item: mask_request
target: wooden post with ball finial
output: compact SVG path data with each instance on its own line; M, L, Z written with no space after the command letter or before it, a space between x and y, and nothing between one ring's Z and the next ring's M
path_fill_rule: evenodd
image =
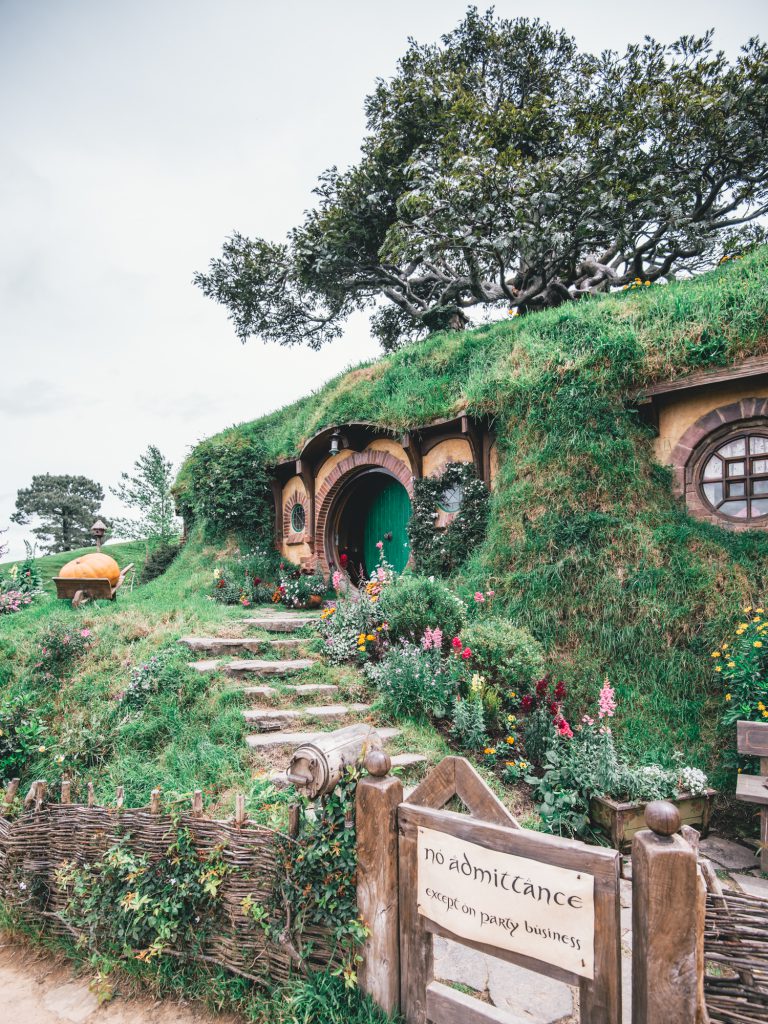
M400 980L399 937L399 894L397 809L403 798L403 788L400 780L388 774L391 767L391 757L382 750L370 750L364 762L368 775L358 782L356 797L356 827L358 860L357 881L357 896L360 915L370 931L362 950L362 961L359 972L360 987L388 1014L396 1015L399 1005Z
M647 805L645 815L648 828L634 835L632 850L632 885L633 889L632 1024L698 1024L698 924L697 905L699 896L697 857L691 846L679 835L680 817L678 809L668 801L654 801Z

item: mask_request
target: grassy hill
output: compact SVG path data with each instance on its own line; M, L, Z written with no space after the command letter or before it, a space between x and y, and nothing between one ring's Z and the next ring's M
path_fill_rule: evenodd
M438 335L343 374L307 398L257 420L236 426L197 446L182 468L177 487L187 513L215 519L209 500L211 465L222 467L218 483L229 507L238 494L237 473L227 477L226 464L236 450L244 449L252 466L299 454L303 441L330 424L364 419L397 431L462 410L493 418L502 461L487 540L472 556L455 585L466 595L490 583L505 614L544 642L553 669L570 683L578 707L586 707L606 676L617 688L627 744L643 759L664 756L675 745L711 762L721 695L711 671L708 652L723 639L742 603L760 603L768 560L768 537L764 532L734 533L692 519L672 494L669 472L654 461L651 432L638 418L633 401L641 389L663 378L768 352L768 247L698 278L663 286L635 289L460 333Z
M54 593L56 588L52 581L66 563L81 556L95 552L95 547L90 547L38 557L36 562L47 591ZM114 558L121 567L133 562L139 569L145 558L145 541L106 543L102 548L103 552ZM21 560L17 562L0 562L0 573L11 568L16 564L21 564Z

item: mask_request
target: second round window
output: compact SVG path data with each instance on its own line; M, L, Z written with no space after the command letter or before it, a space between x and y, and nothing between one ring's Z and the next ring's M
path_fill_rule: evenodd
M302 504L298 503L293 506L291 513L291 524L292 530L296 533L300 533L304 532L306 521L306 515L304 507Z

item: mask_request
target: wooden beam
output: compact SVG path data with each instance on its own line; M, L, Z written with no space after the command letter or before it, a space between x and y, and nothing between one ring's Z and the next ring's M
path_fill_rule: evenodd
M439 982L431 982L427 989L427 1019L435 1024L509 1024L510 1016L508 1012L497 1008Z
M711 385L764 375L768 375L768 356L759 356L746 359L735 365L709 370L697 371L680 378L660 382L645 389L641 394L640 398L649 398Z
M763 776L739 774L737 781L737 786L736 793L737 799L747 802L763 805L768 805L768 777Z
M357 900L359 913L370 931L361 952L362 960L359 971L359 986L391 1017L398 1013L400 1002L400 963L398 842L397 809L403 798L402 782L394 776L379 778L367 776L358 783L356 795L357 873Z

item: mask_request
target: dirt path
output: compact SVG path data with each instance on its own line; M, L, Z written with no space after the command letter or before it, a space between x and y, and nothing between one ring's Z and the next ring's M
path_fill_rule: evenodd
M147 996L125 998L117 994L111 1001L99 1006L96 998L89 989L88 978L76 975L71 965L44 952L26 945L12 942L9 936L0 933L0 1019L3 1024L242 1024L238 1017L212 1015L195 1003L182 1003L170 1000L156 1001Z

